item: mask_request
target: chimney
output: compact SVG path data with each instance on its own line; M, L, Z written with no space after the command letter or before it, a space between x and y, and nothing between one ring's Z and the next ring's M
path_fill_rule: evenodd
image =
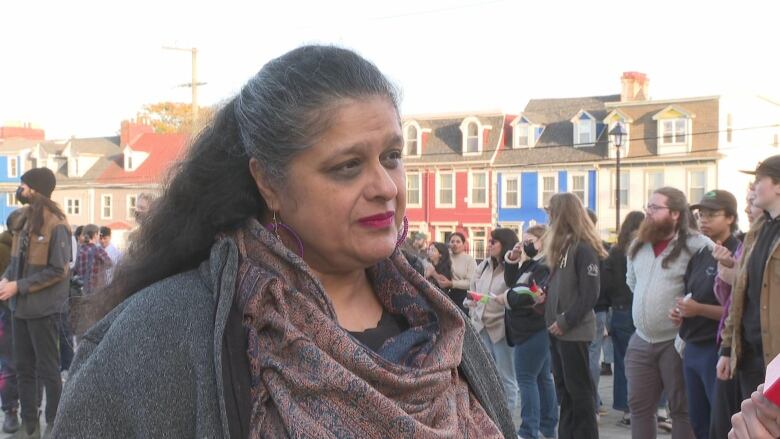
M649 99L649 80L646 74L639 72L624 72L621 78L621 82L622 86L621 91L621 102L640 101Z
M125 120L121 122L120 137L120 147L123 148L134 141L143 134L148 133L153 133L154 131L153 127L145 120L139 118L136 120Z

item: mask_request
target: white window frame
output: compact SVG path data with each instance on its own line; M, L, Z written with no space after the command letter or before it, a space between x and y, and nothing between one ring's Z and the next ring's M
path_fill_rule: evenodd
M519 208L522 206L521 191L521 174L502 174L502 193L501 204L502 208ZM508 181L513 180L517 181L517 203L514 205L510 205L507 200L508 189Z
M664 118L658 120L659 141L659 145L664 146L679 146L683 145L685 146L689 145L691 130L691 118ZM685 128L683 141L678 141L677 136L678 138L677 130L678 122L682 122ZM670 122L672 125L672 140L669 142L666 141L666 133L665 124Z
M454 208L456 203L456 199L457 195L456 190L456 178L457 174L453 171L437 171L436 175L435 194L435 204L437 208ZM443 203L440 197L441 193L441 179L442 175L451 175L452 179L452 203Z
M434 235L436 242L441 242L446 245L450 244L444 238L444 234L448 232L453 234L456 230L456 223L451 224L433 224L434 228Z
M553 177L555 184L555 190L552 194L559 193L560 189L559 181L559 176L557 172L537 172L538 181L537 179L538 193L538 208L545 208L543 197L544 193L544 177Z
M575 148L580 147L590 147L595 145L597 133L596 119L589 113L587 111L581 110L575 117L570 120L573 126L573 136L572 143ZM588 124L590 132L589 142L580 142L580 126ZM583 115L587 116L587 119L580 119Z
M18 156L9 156L7 164L8 164L8 174L7 174L9 178L14 178L19 177L19 167L20 161ZM13 163L13 168L12 166Z
M101 200L100 211L101 219L112 219L113 215L113 194L101 194ZM109 210L109 215L105 215L106 206ZM106 199L110 200L107 207L106 205Z
M406 195L407 203L407 207L416 208L422 207L422 174L418 171L411 171L406 174L407 181L406 186L407 197ZM416 203L410 202L410 197L409 195L412 191L409 186L410 179L416 179L418 184L416 192L418 196L418 202Z
M484 259L489 257L489 247L488 245L489 235L487 226L469 226L468 228L469 238L468 236L469 244L469 254L475 259ZM476 255L477 242L481 242L484 250L484 255ZM484 237L477 237L477 232L484 233Z
M589 186L588 171L568 171L567 174L567 192L574 194L573 185L574 177L583 177L583 181L584 185L583 190L583 197L582 201L584 207L590 207L588 202L589 194Z
M663 181L660 187L664 187L666 183L666 175L663 169L647 169L644 173L645 199L645 203L649 202L649 199L653 190L654 192L657 188L651 190L650 185L650 174L658 174L660 173L663 177Z
M466 117L460 125L460 129L462 134L462 156L474 156L481 155L483 151L483 145L485 129L490 129L490 126L483 126L477 117ZM469 136L468 128L473 124L475 124L477 128L477 151L473 151L469 152L467 148L468 144Z
M8 207L13 206L22 206L22 204L17 200L15 192L8 192L10 193L6 193L6 204Z
M708 186L708 172L707 168L695 167L697 168L690 168L686 170L686 195L688 199L689 204L694 204L699 202L708 191L707 184ZM703 173L704 181L704 186L700 189L702 189L702 193L701 197L691 197L692 183L692 178L694 173Z
M403 127L403 138L404 142L403 149L403 155L406 157L421 157L422 139L422 129L417 122L407 122ZM408 147L410 142L414 142L416 146L416 154L408 154ZM415 139L411 139L407 136L410 128L415 129L416 135Z
M624 176L627 181L625 186L621 183L621 191L625 191L626 195L624 202L620 205L621 209L625 209L629 208L630 204L630 197L631 193L630 188L630 172L621 172L621 181ZM616 171L612 171L610 174L610 207L615 208Z
M133 194L131 195L127 195L126 198L126 205L127 219L135 219L134 214L138 196L137 194ZM135 202L131 203L131 201L132 200Z
M470 207L476 208L489 207L489 200L490 196L489 192L490 184L490 173L486 170L476 170L474 171L469 171L468 176L468 199L467 206ZM485 189L484 187L485 195L485 203L480 203L474 202L473 198L474 184L474 176L477 174L484 174L485 178Z
M80 215L80 211L81 199L79 198L64 198L64 205L67 215Z
M523 227L525 223L523 220L519 222L501 222L499 227L509 229L515 232L521 241L523 236L524 231Z

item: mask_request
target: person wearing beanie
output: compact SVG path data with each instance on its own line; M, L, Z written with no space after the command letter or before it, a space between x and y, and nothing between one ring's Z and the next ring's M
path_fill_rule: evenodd
M18 200L25 205L21 210L17 233L13 235L10 263L0 279L0 300L9 300L13 311L14 345L22 425L17 437L40 437L37 382L46 390L45 418L47 423L46 434L53 426L63 385L59 371L58 325L57 317L67 304L69 288L69 265L71 257L71 231L65 215L57 204L50 199L56 184L56 178L48 168L36 168L23 173L17 193Z

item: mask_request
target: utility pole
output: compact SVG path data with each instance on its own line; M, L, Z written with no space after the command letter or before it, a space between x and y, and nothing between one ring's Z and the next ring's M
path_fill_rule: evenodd
M194 47L190 48L163 46L163 50L170 50L190 52L191 54L191 82L188 84L181 84L180 87L191 87L192 96L191 100L192 110L192 129L195 130L197 126L198 116L198 86L207 84L204 82L199 83L197 80L197 55L198 49Z

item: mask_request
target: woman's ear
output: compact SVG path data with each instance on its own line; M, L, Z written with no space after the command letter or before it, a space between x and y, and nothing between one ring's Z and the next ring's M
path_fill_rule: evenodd
M268 207L272 211L279 211L281 207L280 198L272 186L268 183L259 163L255 158L251 158L249 162L250 172L261 195L265 201Z

